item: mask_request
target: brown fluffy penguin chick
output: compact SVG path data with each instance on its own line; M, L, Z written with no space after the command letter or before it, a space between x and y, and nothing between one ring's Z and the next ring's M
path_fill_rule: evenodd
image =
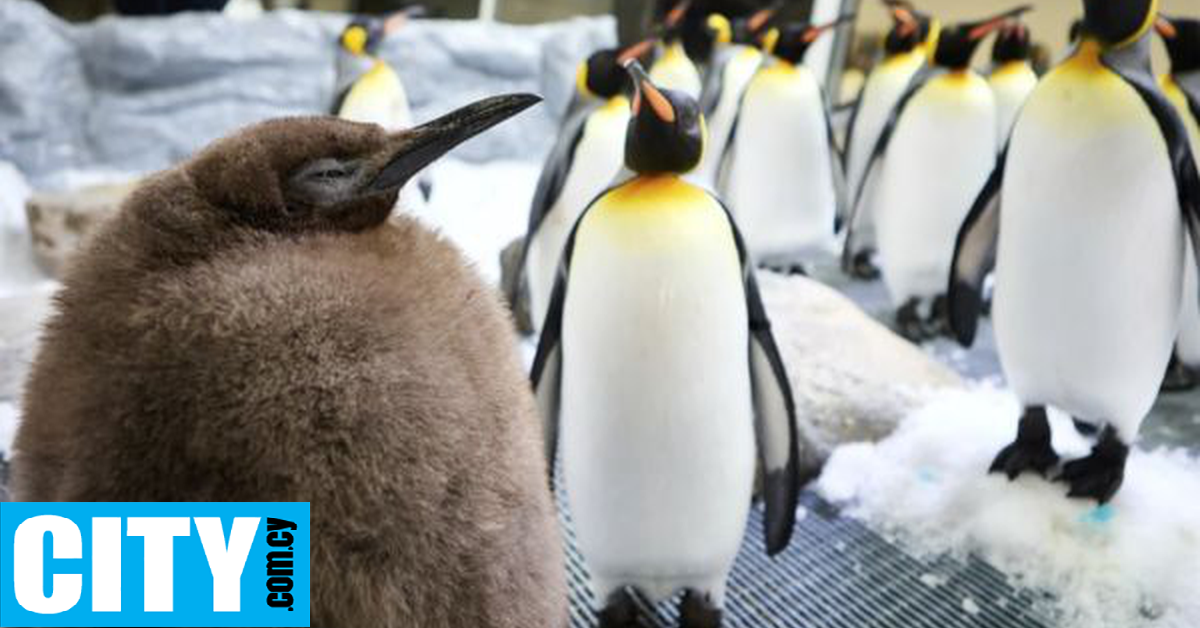
M214 144L185 164L149 178L73 261L29 379L14 461L16 497L36 501L311 501L312 626L365 628L566 627L567 605L563 556L546 478L540 425L516 350L512 327L494 289L487 287L456 249L409 218L387 219L400 187L408 177L451 147L536 102L533 96L491 98L407 132L387 136L381 128L324 117L267 121Z

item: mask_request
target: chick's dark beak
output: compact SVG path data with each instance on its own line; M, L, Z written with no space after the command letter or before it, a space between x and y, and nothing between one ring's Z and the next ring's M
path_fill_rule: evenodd
M413 176L423 168L463 142L540 102L542 97L530 94L513 94L488 98L471 104L424 124L392 135L389 141L389 146L376 175L367 182L365 187L367 192L379 192L399 189Z
M673 105L653 83L641 64L635 60L630 60L625 63L624 67L629 74L635 87L634 101L632 107L635 118L639 113L644 103L649 106L656 117L667 123L674 123L676 115Z

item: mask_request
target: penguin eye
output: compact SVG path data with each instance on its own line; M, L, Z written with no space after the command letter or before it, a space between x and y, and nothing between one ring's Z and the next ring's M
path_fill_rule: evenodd
M335 204L352 195L360 164L353 161L341 161L331 158L322 158L308 163L298 169L287 180L287 191L289 200L302 205L319 207Z

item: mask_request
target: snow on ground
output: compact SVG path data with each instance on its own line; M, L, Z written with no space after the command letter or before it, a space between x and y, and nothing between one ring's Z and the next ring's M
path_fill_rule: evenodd
M852 444L836 449L817 485L825 497L846 507L846 512L924 556L976 554L1010 576L1016 584L1050 592L1060 628L1194 628L1200 624L1200 460L1178 450L1135 451L1129 460L1124 487L1110 504L1099 508L1094 501L1067 500L1065 485L1026 475L1011 483L1004 477L985 473L995 454L1014 438L1020 408L1010 393L978 388L972 391L949 393L909 416L893 436L877 444ZM1054 446L1065 459L1085 455L1089 446L1064 416L1054 416ZM990 601L970 600L974 609Z

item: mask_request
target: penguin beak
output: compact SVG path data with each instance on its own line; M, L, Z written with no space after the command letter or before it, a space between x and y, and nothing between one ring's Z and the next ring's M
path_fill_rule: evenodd
M635 94L632 106L632 112L635 117L639 115L643 101L647 103L656 117L666 123L675 123L676 115L674 108L666 97L653 83L640 63L633 59L624 65L625 69L629 74L635 87Z
M422 5L412 5L389 15L384 22L383 31L385 36L390 35L403 28L410 19L421 17L426 14L426 8Z
M763 28L767 26L781 7L782 3L778 2L768 7L760 10L751 15L746 22L747 27L752 35L759 33Z
M895 0L883 0L884 4L889 7L892 18L899 26L899 34L904 37L910 36L919 28L919 24L910 6L906 3Z
M419 171L461 143L540 102L542 97L530 94L513 94L488 98L466 106L422 125L393 134L388 141L389 146L377 172L365 185L365 191L372 193L397 190Z
M1034 6L1028 5L1024 5L978 23L972 25L968 34L968 39L973 42L979 41L993 32L1005 24L1010 20L1032 10Z
M631 45L620 52L617 58L617 63L623 67L630 61L639 59L648 53L658 41L658 38L649 38Z
M1172 40L1178 38L1178 30L1170 19L1164 16L1160 16L1156 19L1155 28L1159 35L1165 39Z
M802 38L805 43L811 43L826 32L842 24L852 21L857 15L852 13L844 15L833 21L820 26L810 27L804 32Z
M679 24L682 20L690 6L692 0L682 0L675 5L664 17L663 24L666 28L673 28Z

